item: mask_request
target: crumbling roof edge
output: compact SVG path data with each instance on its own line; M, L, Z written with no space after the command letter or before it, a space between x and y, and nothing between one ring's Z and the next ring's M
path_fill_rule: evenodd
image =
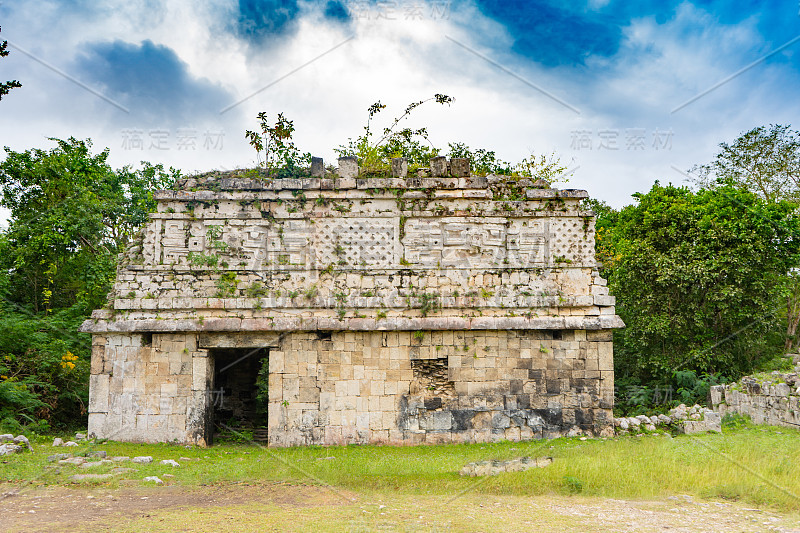
M626 326L618 315L601 315L589 317L574 316L540 317L529 318L523 317L430 317L377 319L365 318L346 318L342 319L322 317L314 318L227 318L179 319L109 320L101 318L87 319L80 327L80 332L101 333L173 332L216 332L291 331L410 331L433 330L598 330L622 328Z

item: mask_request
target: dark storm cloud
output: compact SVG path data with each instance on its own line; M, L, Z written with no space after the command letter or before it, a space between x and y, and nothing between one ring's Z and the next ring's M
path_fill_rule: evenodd
M112 42L89 43L78 61L78 68L82 78L102 87L107 96L120 102L130 110L132 116L147 121L159 120L168 122L181 121L216 113L231 100L232 96L219 86L203 78L196 78L189 73L187 66L172 49L146 40L137 45L117 40Z

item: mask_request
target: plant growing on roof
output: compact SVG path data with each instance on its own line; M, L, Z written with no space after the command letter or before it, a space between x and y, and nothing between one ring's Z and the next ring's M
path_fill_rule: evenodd
M261 132L246 130L245 136L251 146L255 147L260 167L262 164L269 177L285 177L296 176L305 171L301 167L310 165L311 153L301 153L292 140L292 136L295 130L293 121L287 119L282 112L278 114L275 123L271 125L265 112L260 112L257 116Z
M407 157L411 169L427 165L431 157L438 155L440 151L433 146L428 137L427 128L414 129L410 128L396 129L401 122L409 117L412 111L423 104L432 101L443 105L452 103L454 99L446 95L436 93L433 97L411 103L405 109L404 113L394 119L389 126L384 128L381 136L376 142L372 141L373 132L371 128L373 117L387 106L379 101L369 106L367 123L364 128L364 133L354 140L350 138L347 145L341 145L334 151L341 156L352 156L357 158L358 162L364 173L382 173L387 170L389 160L394 157ZM424 140L429 146L424 145Z

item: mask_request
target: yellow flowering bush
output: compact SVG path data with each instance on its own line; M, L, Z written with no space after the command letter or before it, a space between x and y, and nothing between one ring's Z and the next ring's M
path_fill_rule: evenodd
M62 357L60 363L62 368L71 370L75 368L75 361L78 361L78 356L74 355L68 350Z

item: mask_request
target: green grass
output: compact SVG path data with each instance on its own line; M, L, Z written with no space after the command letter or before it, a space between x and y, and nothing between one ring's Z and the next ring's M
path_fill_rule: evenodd
M400 447L361 446L264 449L249 445L223 445L206 449L163 444L109 443L84 445L79 448L50 448L50 439L37 441L34 454L20 454L3 458L0 473L0 491L4 483L65 484L72 473L104 473L111 467L88 470L46 462L47 455L60 452L85 452L92 449L105 450L110 455L152 455L156 461L150 465L120 464L139 469L100 484L111 486L152 475L173 474L173 478L162 477L167 483L193 486L197 485L283 481L324 484L360 491L389 491L401 494L451 495L466 490L485 494L525 496L555 494L634 499L660 498L677 494L687 494L702 498L738 501L784 511L800 511L800 468L800 432L794 429L748 426L726 430L723 435L626 437L614 439L565 439L512 443ZM483 478L463 478L457 472L468 462L522 456L552 456L555 462L549 467ZM183 466L174 468L157 464L162 459L176 459ZM181 462L180 457L195 459Z

